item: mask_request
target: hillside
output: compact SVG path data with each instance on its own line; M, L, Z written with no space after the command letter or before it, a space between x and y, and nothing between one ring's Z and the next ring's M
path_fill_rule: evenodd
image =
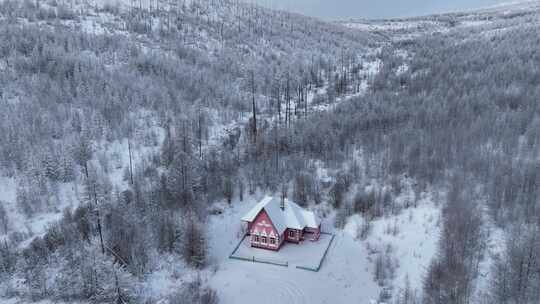
M229 0L91 2L85 1L2 1L0 5L0 180L0 303L52 302L111 303L402 303L538 303L540 278L540 106L539 2L506 5L477 11L391 20L364 20L328 23L313 18ZM265 195L285 195L322 218L322 231L336 235L319 272L228 259L243 235L240 218Z
M263 117L275 111L277 102L271 98L278 95L287 124L294 103L294 118L298 117L299 102L290 100L301 92L306 104L329 82L330 74L337 74L334 57L347 55L347 69L371 60L373 38L369 34L359 33L304 17L230 2L190 2L181 7L164 8L115 6L77 3L40 3L2 2L2 23L3 59L0 66L2 73L2 134L6 134L1 149L3 174L8 179L2 184L15 183L19 186L6 189L4 201L15 203L15 188L36 193L32 183L38 183L43 191L34 195L26 213L59 213L68 199L74 205L80 201L79 191L83 180L77 166L85 167L84 161L90 161L112 179L122 190L128 186L121 179L129 159L128 139L132 141L135 163L158 153L166 133L170 135L181 127L197 150L219 149L230 128L239 128L251 111L251 83L254 83L257 111ZM314 105L302 105L302 112L318 110ZM365 80L365 73L357 73L358 88ZM72 198L54 199L55 191ZM20 225L12 229L24 233L24 226ZM167 34L163 28L165 22L169 22ZM16 213L15 207L9 206L7 211ZM250 71L256 71L252 82ZM345 95L350 88L341 89Z

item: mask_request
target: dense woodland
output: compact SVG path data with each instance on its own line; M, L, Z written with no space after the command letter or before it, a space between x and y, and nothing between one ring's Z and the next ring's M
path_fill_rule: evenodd
M173 255L194 269L210 268L204 223L217 202L257 191L285 192L303 206L327 204L335 211L338 230L352 214L360 214L367 220L364 233L369 233L369 220L400 212L415 204L397 205L392 202L402 187L400 179L415 179L415 193L432 186L445 192L438 253L428 267L420 294L405 290L391 300L397 303L493 303L524 304L540 302L540 60L539 11L498 18L490 26L423 35L405 40L388 40L386 35L355 30L297 15L226 0L164 1L99 6L51 1L2 1L0 9L0 174L17 179L16 206L27 219L60 207L60 188L68 183L78 185L80 195L76 207L63 209L63 217L40 237L11 230L13 224L0 203L0 232L8 235L0 246L0 296L14 296L36 301L42 299L73 301L144 303L144 279L160 256ZM487 290L478 290L479 264L485 257L486 241L493 229L503 230L504 250L492 262ZM170 297L170 303L218 303L217 293L197 280ZM99 30L83 28L82 19L93 14L107 17ZM319 163L337 172L330 183L319 179L316 172ZM366 192L356 189L372 178L390 186ZM123 155L106 153L102 147L115 142L127 143ZM377 74L371 76L363 64L376 58L383 62ZM224 136L215 139L215 128L234 123ZM381 257L376 276L383 277L388 266ZM369 83L368 92L359 95L363 81ZM123 169L119 181L112 172ZM333 105L326 110L318 110L318 105ZM451 28L457 21L442 20ZM396 50L406 51L409 57L400 56ZM128 166L118 165L127 156ZM390 296L381 292L381 302ZM379 48L377 56L369 50Z

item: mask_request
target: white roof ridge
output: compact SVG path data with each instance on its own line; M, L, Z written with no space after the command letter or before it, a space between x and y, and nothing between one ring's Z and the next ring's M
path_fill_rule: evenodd
M285 208L281 210L281 198L277 198L272 196L265 196L262 200L253 207L242 219L242 221L252 222L263 209L265 210L274 226L278 231L280 235L288 228L301 230L307 227L310 228L318 228L320 224L320 220L313 211L306 210L294 202L286 198L285 201Z

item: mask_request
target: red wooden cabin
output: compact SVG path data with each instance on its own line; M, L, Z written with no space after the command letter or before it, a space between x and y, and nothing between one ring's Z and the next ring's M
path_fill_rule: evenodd
M283 199L272 197L265 197L241 219L247 223L247 233L250 237L251 246L261 248L279 251L284 242L300 243L304 239L315 241L319 239L321 230L321 221L313 212L305 210L295 203L287 199Z

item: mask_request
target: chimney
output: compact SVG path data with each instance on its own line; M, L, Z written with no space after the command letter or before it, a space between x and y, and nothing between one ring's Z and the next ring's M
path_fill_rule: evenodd
M283 212L285 208L285 196L282 195L281 198L280 207Z

